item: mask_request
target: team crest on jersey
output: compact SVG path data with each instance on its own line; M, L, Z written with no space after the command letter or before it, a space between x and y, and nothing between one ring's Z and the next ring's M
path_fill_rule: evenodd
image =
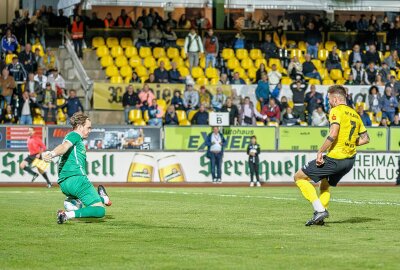
M332 120L336 120L336 115L333 115L332 118Z

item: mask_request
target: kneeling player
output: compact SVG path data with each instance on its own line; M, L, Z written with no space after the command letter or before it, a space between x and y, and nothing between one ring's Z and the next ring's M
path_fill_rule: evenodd
M305 226L316 225L323 225L325 218L330 217L327 210L330 198L329 186L336 186L343 176L347 174L352 168L355 162L356 150L356 146L363 145L369 143L369 137L366 129L360 117L356 111L346 105L346 91L342 86L334 85L329 88L328 93L328 97L331 108L329 116L330 125L330 130L329 135L318 152L316 160L311 161L296 173L294 177L296 184L300 189L304 197L311 202L315 211L312 219L307 222ZM321 180L320 189L320 197L318 198L316 191L312 184L310 183L310 179L317 183ZM328 150L326 157L322 154Z
M62 144L56 147L53 151L44 153L42 158L46 161L50 162L53 157L61 156L58 172L59 176L58 183L62 191L66 196L79 199L85 207L74 211L69 211L59 210L57 213L57 222L61 224L72 218L86 218L91 217L100 218L105 216L105 212L104 205L110 206L111 202L103 186L99 186L97 191L87 177L86 172L86 151L83 139L87 138L91 131L91 122L87 116L80 112L74 114L70 119L70 123L74 130L66 135Z

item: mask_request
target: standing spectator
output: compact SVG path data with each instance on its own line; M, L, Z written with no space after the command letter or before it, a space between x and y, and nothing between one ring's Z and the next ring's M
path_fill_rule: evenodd
M38 82L34 80L34 74L29 72L27 81L25 83L25 88L24 86L25 92L29 93L28 94L30 99L31 99L36 103L38 98L40 101L42 92L42 87Z
M270 87L268 79L268 75L265 73L263 73L261 77L263 78L258 82L258 83L257 87L255 91L256 97L259 102L260 102L261 106L268 104L270 96L271 96Z
M157 24L153 24L151 29L149 32L149 45L153 47L160 47L163 38L163 34L161 30L159 28Z
M279 125L281 114L281 112L279 107L276 103L276 101L274 98L270 98L269 101L268 106L267 104L263 106L261 113L263 116L267 116L267 119L266 117L265 121L270 122L277 122Z
M346 29L342 22L340 22L340 19L338 14L335 14L334 16L334 20L331 25L330 28L330 30L335 32L336 31L342 32L346 31Z
M122 104L124 108L124 113L126 125L130 123L129 116L129 112L132 110L136 109L140 109L140 100L138 94L134 92L134 89L132 85L130 85L127 87L122 99Z
M186 111L194 110L197 109L197 108L199 104L199 95L197 91L193 89L193 83L188 83L185 91L184 94L183 104Z
M296 23L296 30L299 31L305 31L307 26L308 26L308 22L306 16L302 14L301 14L298 21Z
M200 89L199 98L200 104L205 106L205 107L208 111L211 107L212 96L210 92L207 90L205 86L201 86Z
M362 121L365 127L368 127L372 125L370 117L364 112L364 110L363 106L359 106L357 109L358 114L359 114Z
M17 123L18 120L16 115L14 113L11 105L9 104L7 104L6 108L2 114L1 120L0 123L3 124L13 124Z
M155 81L158 83L168 83L169 81L168 82L169 77L168 72L165 68L165 64L164 61L160 61L159 66L159 68L156 68L154 71Z
M52 90L51 85L48 81L46 84L46 88L44 89L43 96L41 102L42 109L43 109L45 123L49 121L49 111L51 115L51 121L55 121L56 117L56 95L55 91Z
M199 55L200 53L204 53L203 45L201 39L199 35L197 35L195 28L191 27L189 35L185 38L184 49L184 50L187 55L189 60L190 70L191 71L193 67L197 67L199 64Z
M115 26L115 22L113 18L112 19L112 14L109 12L108 12L104 20L104 27L107 28L111 28Z
M318 79L320 82L322 79L320 75L315 66L311 60L311 58L310 54L306 54L305 57L305 61L302 66L302 68L304 76L311 78Z
M292 19L287 17L286 14L285 15L278 18L278 28L280 28L280 27L285 31L294 31L295 29L294 23L293 23Z
M381 31L386 32L388 32L390 29L390 24L388 18L388 17L389 16L385 15L382 22L381 27L380 26Z
M368 66L368 67L365 72L366 74L366 84L368 84L370 85L374 83L376 79L376 74L377 76L378 71L373 62L370 62Z
M290 126L297 125L300 123L300 119L297 115L293 113L293 109L291 107L287 107L286 111L283 115L282 121L282 125L286 126Z
M319 43L321 42L322 38L320 31L315 26L314 22L309 22L308 27L305 31L304 36L307 48L307 54L311 55L314 59L318 57L318 51Z
M256 125L256 117L264 120L268 117L260 114L254 107L253 103L251 102L249 97L245 97L244 102L241 106L239 113L239 124L243 126L252 126Z
M0 78L0 83L1 95L9 106L10 104L11 106L12 96L16 87L16 84L14 79L13 77L9 75L9 73L8 69L4 68L2 72L2 76ZM4 108L4 105L2 105L1 107L0 105L0 109Z
M153 105L153 100L155 100L155 96L154 94L147 83L145 83L142 89L138 95L138 98L139 96L142 111L149 109L147 108Z
M162 109L158 106L157 101L158 100L154 99L153 98L152 105L148 107L148 113L149 117L148 124L150 126L162 126L162 118L164 113Z
M48 77L43 74L43 68L38 68L37 73L34 77L34 80L38 82L40 85L42 89L46 88L47 78Z
M76 94L76 90L72 89L69 92L69 96L66 101L62 108L67 108L67 121L69 124L69 119L77 112L84 112L84 109L79 99Z
M209 117L209 115L207 111L206 110L206 106L203 104L201 104L198 111L195 113L191 121L192 124L195 125L208 125Z
M43 67L44 65L42 56L40 54L40 49L38 48L36 48L34 54L34 59L35 57L34 61L35 65L34 66L34 72L36 72L38 67Z
M305 96L305 100L303 100L307 103L307 107L306 108L308 112L308 125L311 125L312 121L312 115L313 113L318 107L323 106L323 97L321 93L316 92L316 87L315 85L311 85L310 90Z
M212 179L213 183L216 183L221 182L222 175L221 171L223 156L224 148L226 145L226 141L222 133L220 132L218 127L213 127L213 132L207 135L207 138L205 144L208 148L207 153L207 157L210 158L211 164L211 169Z
M175 32L172 29L170 25L167 25L163 32L163 38L165 47L176 47L177 36Z
M271 87L274 87L279 84L282 77L282 75L277 69L276 63L271 66L271 70L268 74L269 84L270 82Z
M68 27L70 22L69 21L68 17L64 16L64 10L59 8L58 13L59 14L56 19L56 24L57 26L62 28L66 28Z
M132 73L129 83L140 83L141 81L141 80L138 76L136 72L132 72Z
M363 69L361 61L357 61L356 65L352 68L352 75L354 79L355 84L358 85L365 85L367 80L367 76L365 70Z
M234 40L233 41L233 47L235 50L240 49L244 49L246 44L246 38L241 30L239 30L235 36Z
M119 17L117 17L116 22L116 26L119 27L129 28L133 27L134 24L132 20L127 14L125 9L121 9L121 12Z
M17 51L18 45L18 41L15 35L12 34L11 29L7 29L6 32L5 36L2 37L1 42L1 49L0 51L2 51L4 55L10 53L14 53Z
M147 30L143 27L143 22L139 21L137 24L137 28L133 31L134 41L134 46L139 49L140 47L149 45L148 44L147 40L148 38L148 34Z
M343 71L341 63L341 60L337 52L337 47L335 46L333 46L331 53L330 51L326 62L326 67L328 70L329 73L332 69L339 69L342 71Z
M181 96L181 92L179 90L175 90L174 95L171 101L171 106L174 106L174 109L177 110L183 110L185 109L182 97Z
M257 142L256 136L252 135L250 143L247 148L247 155L249 156L248 161L249 166L250 170L250 187L254 187L254 175L256 178L256 185L257 187L261 187L261 185L259 175L259 162L260 146Z
M211 23L209 19L205 17L205 13L204 10L200 10L200 11L197 18L194 22L197 29L208 29L212 28L212 27Z
M41 67L42 64L44 68L47 72L52 72L52 70L57 69L58 63L57 59L54 54L54 51L50 49L52 48L47 47L45 55L42 58L43 60L41 64L38 64L38 68Z
M245 20L244 18L244 23L243 28L246 29L255 29L256 27L256 23L253 19L252 17L252 13L247 13L246 16Z
M364 57L364 65L367 65L372 62L376 65L380 66L381 64L381 62L379 54L376 50L376 46L374 44L370 44L372 45L369 45L369 49L366 53Z
M239 115L239 111L236 105L232 103L232 99L229 97L228 97L224 106L222 107L221 112L228 112L229 114L229 121L231 126L237 125L239 121L238 120Z
M25 48L19 55L19 62L23 65L26 72L34 72L34 68L36 64L34 55L31 50L31 46L28 42L25 46Z
M167 110L165 117L165 125L179 125L179 122L176 114L175 107L174 105L170 105Z
M380 29L379 24L378 24L376 16L373 14L372 14L369 21L369 28L372 27L372 29L375 31L373 32L378 32Z
M365 63L365 55L360 50L360 46L357 44L356 43L353 47L353 51L350 54L348 58L348 63L351 68L355 66L357 62Z
M168 79L170 83L175 83L177 84L184 83L184 80L185 78L181 76L181 74L177 68L177 66L176 62L171 62L171 68L168 72Z
M48 77L47 80L47 82L51 83L53 90L65 89L65 82L64 78L60 75L57 69L54 69Z
M261 51L264 53L265 57L267 60L271 58L277 58L278 56L277 52L277 48L276 44L272 41L272 35L269 33L268 32L265 36L265 40L261 45Z
M82 49L84 36L84 22L82 21L80 16L76 16L71 26L71 37L74 45L74 49L78 57L82 59L83 57L83 53Z
M398 97L400 93L400 82L398 81L396 81L396 77L392 75L391 74L389 82L386 84L386 88L387 86L391 87L392 91L393 91L393 95L396 97Z
M16 82L22 82L26 80L27 78L27 74L22 64L18 62L18 57L13 57L12 62L12 63L8 65L8 69L10 76L12 76Z
M257 81L261 80L262 74L265 73L266 73L267 75L268 71L263 63L261 63L256 73L256 81L259 82Z
M323 110L323 106L318 106L317 109L312 112L312 125L315 126L321 127L324 126L328 126L329 124L329 122L326 116L326 114Z
M178 28L181 29L189 29L191 28L191 24L190 19L189 21L186 17L186 14L182 14L178 22Z
M261 31L262 30L272 30L274 28L272 24L272 23L269 18L269 14L268 13L264 13L263 17L260 19L258 24Z
M147 15L147 11L146 9L142 9L142 15L137 19L136 24L142 23L144 28L149 29L151 28L153 22L152 21L152 17Z
M33 112L35 107L37 106L32 98L30 98L29 93L28 91L24 91L22 95L22 105L18 107L18 112L19 124L24 125L32 125L33 118L34 112Z
M391 55L384 59L384 63L386 63L391 70L393 70L398 71L400 66L399 67L399 62L400 60L398 54L399 53L395 50L392 50L390 54Z
M223 92L222 87L217 87L216 91L218 92L213 96L212 101L212 106L214 110L218 112L219 111L221 110L223 105L224 105L226 101L226 97L224 93Z
M296 82L291 84L290 87L293 94L292 100L293 100L294 105L293 112L300 117L301 121L305 121L305 108L304 104L305 98L305 93L307 89L307 84L303 84L302 81L298 80Z
M398 107L398 103L397 99L393 96L392 89L392 88L388 86L386 87L385 88L385 92L383 96L381 97L380 102L380 106L382 113L382 118L388 118L390 122L392 122L394 118L396 108Z
M237 72L235 72L231 81L230 82L231 85L241 85L246 84L244 80L241 78L240 77L239 73Z
M97 13L95 12L93 12L92 15L92 17L90 21L89 20L88 28L104 28L105 26L104 21L101 19L97 17Z
M299 76L303 76L303 67L299 60L297 56L293 56L295 57L291 58L290 63L289 63L287 71L288 71L288 75L293 79L297 79Z
M208 69L210 62L212 67L215 67L216 63L216 59L218 55L219 49L219 43L218 39L214 34L213 29L210 28L208 31L208 34L204 40L204 48L206 59L206 64L205 68Z
M172 12L168 12L167 14L167 18L164 22L165 26L168 27L172 28L173 29L177 28L177 21L173 19Z
M368 20L367 22L365 14L361 14L361 16L357 24L357 30L360 32L367 31L368 27Z

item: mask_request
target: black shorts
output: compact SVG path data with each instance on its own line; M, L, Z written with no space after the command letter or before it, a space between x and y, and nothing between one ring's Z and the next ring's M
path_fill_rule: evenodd
M34 155L27 155L29 156L24 159L29 165L33 163L32 162L36 159L36 154Z
M351 170L355 162L355 156L351 158L343 159L335 159L325 156L324 157L324 164L321 166L317 166L316 161L317 160L313 160L303 167L302 170L308 177L316 183L323 179L327 179L331 187L332 186L336 186L341 179Z

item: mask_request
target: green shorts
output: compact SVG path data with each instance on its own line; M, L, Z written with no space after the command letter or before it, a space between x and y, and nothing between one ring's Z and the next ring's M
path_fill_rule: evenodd
M93 185L86 176L72 176L58 182L62 191L66 196L73 197L80 199L85 206L89 206L101 202L101 198Z

